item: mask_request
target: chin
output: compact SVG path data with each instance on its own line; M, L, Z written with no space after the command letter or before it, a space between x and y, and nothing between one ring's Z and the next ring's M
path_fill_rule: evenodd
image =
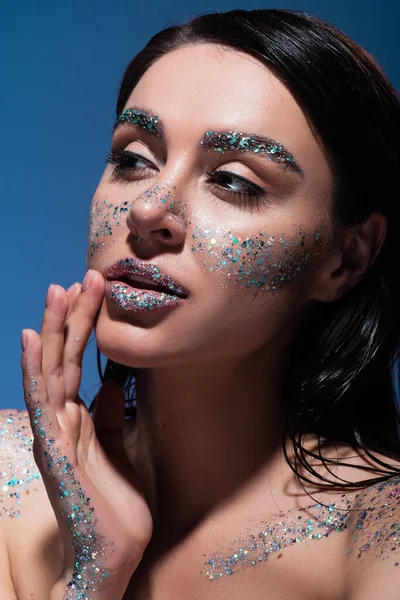
M171 332L168 327L163 330L162 326L144 327L131 322L111 319L106 315L100 313L95 328L96 343L101 353L109 359L125 366L137 368L147 368L164 367L181 364L186 353L179 351L176 344L171 344Z

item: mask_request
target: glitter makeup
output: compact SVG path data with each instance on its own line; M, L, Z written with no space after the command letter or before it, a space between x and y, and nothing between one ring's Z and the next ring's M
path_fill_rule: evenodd
M107 277L114 280L106 283L106 295L120 307L126 310L132 310L138 312L145 312L179 305L179 298L185 298L187 295L179 284L173 281L171 277L162 273L156 265L135 260L131 258L119 260L116 264L109 268L107 272ZM135 287L135 282L144 280L149 282L147 287L153 287L155 283L159 289L147 289L143 290ZM126 284L127 279L131 285Z
M114 127L114 131L123 123L129 123L144 130L154 134L159 137L161 137L163 133L163 129L158 116L153 114L149 111L145 111L137 107L132 107L122 112L117 119Z
M106 287L106 295L118 306L123 309L138 312L147 312L179 305L179 298L165 293L135 289L130 286L121 284L114 282L107 282Z
M330 504L327 508L320 504L315 504L302 509L290 509L285 515L290 515L287 520L274 523L265 527L255 535L251 534L247 538L234 540L229 554L217 553L208 558L204 565L206 578L210 580L216 580L226 575L232 575L241 568L250 566L254 567L266 561L272 553L280 551L293 544L299 544L314 539L321 539L327 537L334 532L344 531L348 526L347 521L350 513L335 511L335 504ZM346 508L350 508L351 502L345 499Z
M30 407L32 429L43 450L44 461L48 472L48 476L52 479L60 500L60 510L72 537L72 544L75 555L75 564L71 579L63 596L63 600L92 600L104 579L108 577L108 570L104 567L105 555L105 548L110 545L113 549L113 543L104 543L101 535L97 529L97 519L94 515L95 508L76 477L73 466L57 445L51 432L52 426L38 387L38 383L31 373L31 380L30 389L27 393L27 403Z
M178 200L175 195L176 187L168 185L162 186L157 185L153 188L143 193L134 200L128 201L123 201L117 205L106 200L100 201L95 201L92 205L89 216L89 230L87 254L89 258L93 258L97 251L106 251L110 244L115 244L116 228L126 224L127 215L134 202L140 201L153 204L159 208L172 213L184 220L185 216L186 205Z
M347 554L355 553L357 559L363 559L365 552L374 553L375 558L387 559L392 551L397 551L397 560L400 547L400 476L396 477L375 486L371 491L367 490L362 494L358 494L356 508L360 511L352 532L352 540L351 547L347 549ZM394 562L394 566L399 566L398 560ZM367 499L369 506L364 506Z
M386 561L391 552L400 550L400 477L396 477L374 486L357 494L352 501L343 494L338 506L334 503L328 505L316 504L304 508L288 510L285 514L286 520L280 520L268 525L258 532L241 539L235 539L229 549L229 553L215 553L204 563L205 569L203 575L210 580L216 580L226 575L231 575L245 567L255 567L268 560L272 553L279 552L292 545L325 538L332 534L350 530L353 536L352 547L346 550L346 556L356 551L356 558L361 560L366 552L375 552L375 557ZM398 559L393 562L393 566L399 566ZM369 501L369 506L365 507L365 500Z
M164 287L174 294L181 297L186 297L186 293L181 286L177 283L168 275L161 272L158 266L151 263L147 263L130 258L120 260L114 265L109 268L107 272L107 277L114 279L121 278L121 277L128 278L130 277L134 279L137 276L143 277L151 282L155 283L159 286Z
M211 272L216 270L225 274L230 280L238 283L246 288L251 288L256 296L258 291L265 290L274 292L287 282L291 281L306 270L309 258L308 246L316 247L322 243L322 236L320 230L309 234L299 226L296 236L289 238L283 233L279 236L261 232L257 236L243 238L235 235L230 231L225 232L220 229L213 230L203 226L195 226L193 233L192 252L201 252L204 256L204 266Z
M29 424L27 411L14 410L5 412L0 415L0 440L1 452L4 459L2 466L4 470L0 470L0 519L4 517L17 518L20 514L20 500L23 495L28 495L35 490L35 483L42 478L37 468L33 455L33 438Z
M265 155L271 162L281 163L285 166L302 175L302 171L291 153L287 151L279 141L263 137L257 134L248 134L237 131L222 132L216 131L210 131L205 134L199 144L207 150L214 150L223 154L236 151L257 153Z

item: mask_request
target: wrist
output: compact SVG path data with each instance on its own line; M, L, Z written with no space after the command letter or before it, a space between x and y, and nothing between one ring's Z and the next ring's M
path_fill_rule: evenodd
M95 594L96 600L122 600L132 575L134 571L123 571L104 577L102 583L85 588L83 582L80 583L82 587L78 591L77 587L73 587L68 584L71 582L71 577L61 577L52 588L50 593L49 600L64 600L68 599L72 600L78 597L79 591L83 592L83 598L88 594L90 598L92 593Z

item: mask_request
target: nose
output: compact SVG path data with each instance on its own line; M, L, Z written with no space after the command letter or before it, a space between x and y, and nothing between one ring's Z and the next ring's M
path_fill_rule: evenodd
M174 191L165 190L163 187L157 186L157 187L143 194L134 200L131 205L127 217L127 225L131 234L140 239L150 242L157 242L169 246L177 246L183 242L186 232L186 227L183 218L184 216L181 210L181 204L177 199Z

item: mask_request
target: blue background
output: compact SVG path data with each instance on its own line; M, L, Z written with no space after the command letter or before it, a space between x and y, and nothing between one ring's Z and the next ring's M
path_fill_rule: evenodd
M373 2L339 0L252 2L177 0L160 3L150 0L144 2L116 0L70 1L58 2L25 0L18 2L2 1L0 9L0 48L1 82L0 107L0 148L2 215L0 246L3 268L0 301L1 329L0 362L1 387L0 408L24 408L20 369L20 332L25 326L39 330L47 287L52 281L67 287L84 276L88 207L105 164L104 160L109 147L118 87L124 68L154 33L168 25L211 10L225 11L235 8L288 8L304 10L333 23L373 54L398 89L400 81L399 41L400 35L400 2L396 0L377 0ZM81 391L86 402L95 394L98 383L93 339L85 355Z

